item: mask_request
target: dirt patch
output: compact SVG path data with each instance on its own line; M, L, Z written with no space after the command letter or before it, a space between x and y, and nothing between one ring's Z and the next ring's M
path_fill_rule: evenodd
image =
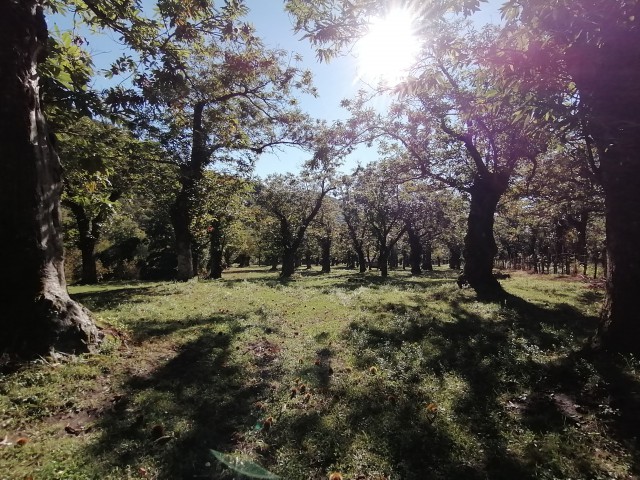
M247 346L247 351L253 354L258 365L266 365L272 363L278 356L281 350L280 346L263 338L259 340L251 343Z

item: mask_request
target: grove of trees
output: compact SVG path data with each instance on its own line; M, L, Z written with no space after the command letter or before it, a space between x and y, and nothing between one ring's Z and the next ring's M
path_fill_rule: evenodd
M297 53L265 47L254 28L245 19L249 8L241 1L162 0L153 13L134 2L8 0L0 4L0 241L3 307L0 351L27 355L55 349L70 352L89 351L101 338L89 312L67 294L67 279L94 284L105 278L173 279L222 278L227 266L269 265L287 280L301 266L320 265L323 274L339 263L362 274L374 266L384 278L392 268L409 268L413 275L423 275L442 262L458 270L481 300L501 301L508 297L496 277L494 268L524 268L536 273L605 275L606 298L593 346L613 351L639 352L640 326L634 315L637 286L640 281L640 91L640 29L640 1L504 0L500 25L478 26L469 21L480 0L426 2L418 13L421 50L406 77L399 85L377 84L341 102L349 118L328 126L299 107L300 95L318 95ZM288 0L285 7L322 61L329 62L365 33L369 19L389 8L384 0ZM47 32L46 14L72 14L93 29L118 35L129 51L113 63L108 76L122 80L99 92L91 85L95 73L82 36ZM293 146L308 159L299 172L256 177L252 169L262 152ZM350 170L342 165L356 146L364 144L376 150L378 159Z

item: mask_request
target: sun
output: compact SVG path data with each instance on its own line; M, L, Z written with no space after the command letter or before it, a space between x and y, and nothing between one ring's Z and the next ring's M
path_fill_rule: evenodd
M386 16L374 18L369 25L368 32L356 45L355 53L358 59L358 73L360 78L366 81L383 82L393 85L398 83L407 76L408 70L414 62L420 47L419 39L415 34L415 28L413 22L415 18L409 10L400 8L389 11Z

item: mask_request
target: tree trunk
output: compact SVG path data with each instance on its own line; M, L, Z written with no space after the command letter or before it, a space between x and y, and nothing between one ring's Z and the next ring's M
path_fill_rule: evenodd
M423 262L422 266L425 271L433 271L432 250L432 245L430 241L429 241L424 244L423 253Z
M408 228L407 231L408 235L408 239L410 250L410 259L411 271L412 275L420 275L422 272L421 267L422 247L422 243L420 237L417 233L413 228Z
M296 258L295 254L295 250L283 249L282 267L280 277L283 278L289 278L294 274L295 270L295 262Z
M84 284L94 284L98 283L96 262L95 251L95 247L98 239L92 235L91 222L87 215L84 207L74 202L64 203L71 211L75 219L78 230L78 240L77 245L81 253L81 277L79 283Z
M394 270L398 268L398 254L397 249L393 245L389 250L389 265L392 270Z
M365 273L367 270L367 261L364 250L363 250L362 246L358 246L360 247L356 247L356 251L358 259L359 267L359 273Z
M595 340L595 344L611 351L640 353L640 322L638 318L638 285L640 285L640 249L637 244L640 240L640 158L640 137L628 138L630 146L626 153L614 148L602 153L601 164L605 197L606 234L607 238L606 261L606 295Z
M599 171L605 199L606 243L606 294L598 330L594 340L596 345L612 351L640 353L640 325L637 300L640 281L640 190L640 102L637 89L640 82L640 32L625 21L618 24L603 25L604 44L594 44L575 42L567 51L567 66L579 90L581 103L586 106L588 132L593 138L599 153L600 164Z
M97 284L98 282L95 249L97 239L90 237L86 237L79 240L82 262L82 266L80 283L85 284Z
M322 265L321 273L330 273L331 269L331 237L327 236L320 239L321 249L321 267Z
M1 300L3 311L1 317L0 352L8 351L26 355L37 353L47 353L51 348L68 352L86 352L98 341L98 332L87 310L69 297L64 274L60 216L61 168L59 160L50 142L47 127L41 109L36 68L43 55L47 39L47 30L42 9L35 0L5 1L0 3L0 125L0 262L3 268L0 283Z
M498 251L493 232L494 217L499 199L506 188L501 185L493 176L484 180L476 178L474 184L470 189L471 197L470 211L468 219L468 227L464 243L464 256L465 260L464 275L469 284L481 298L492 299L502 296L503 291L499 283L492 274L494 258Z
M194 268L193 261L191 225L193 204L197 196L197 187L203 175L203 171L208 159L203 123L204 102L197 102L194 106L192 129L192 144L191 155L188 162L180 165L180 178L181 188L171 209L170 213L175 235L177 260L177 280L186 281L195 276L197 272Z
M449 268L455 270L461 270L461 252L459 247L453 245L449 245Z
M190 194L189 181L186 179L181 179L182 189L178 194L174 203L171 207L170 214L175 236L177 261L177 271L176 278L181 281L185 281L191 279L194 275L192 249L192 239L190 227L191 221L190 211L191 209L189 198Z
M384 247L380 247L380 250L378 260L378 266L380 273L381 277L388 277L388 268L389 250L386 246Z
M210 278L215 279L221 278L223 269L222 265L223 259L223 252L221 223L219 219L216 219L212 222L210 234Z

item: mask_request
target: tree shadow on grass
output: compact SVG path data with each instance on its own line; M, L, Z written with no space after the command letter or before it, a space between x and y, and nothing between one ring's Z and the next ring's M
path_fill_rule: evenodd
M439 320L416 311L378 312L378 321L354 322L348 335L358 351L360 368L372 361L382 362L390 378L403 380L399 384L408 403L399 403L397 409L385 411L386 419L378 419L371 431L385 446L403 478L423 478L419 472L430 472L427 476L433 478L537 478L541 476L595 478L608 474L606 464L591 454L593 448L606 448L607 442L598 444L582 425L598 411L576 410L576 403L587 403L582 396L590 380L584 369L595 371L609 382L616 382L620 392L639 391L637 382L631 378L615 378L620 371L604 372L612 363L587 363L575 351L595 328L596 319L584 316L570 305L561 304L554 308L542 308L517 297L509 296L496 319L477 313L482 304L468 297L453 301L451 318ZM638 424L638 402L619 395L620 419L605 423L609 434L617 438L634 455L638 448L628 443L637 441L630 434ZM449 411L431 425L422 424L418 430L395 415L404 408L403 416L419 420L420 414L414 405L420 402L420 392L423 400L450 404ZM352 411L353 418L371 416L370 405L375 403L375 397L385 397L394 380L377 395L374 390L365 391L356 403L361 409ZM412 389L411 382L419 384L424 377L434 378L435 383ZM623 435L623 422L631 422L632 427ZM395 425L389 433L381 424ZM425 389L434 397L425 399Z
M159 291L157 286L149 285L148 286L115 288L109 289L105 289L101 287L95 291L90 291L79 293L74 293L71 295L73 299L78 301L91 310L104 310L114 308L124 303L144 303L148 301L143 297L156 296L164 295Z
M210 448L225 451L233 450L241 432L247 431L255 423L253 403L268 387L263 381L248 382L241 368L230 361L231 335L206 332L183 345L176 356L147 376L130 378L123 387L122 395L115 398L113 407L98 421L102 434L97 442L89 447L89 454L94 458L100 458L108 471L118 466L121 470L145 468L145 459L152 457L160 468L157 479L212 478Z

